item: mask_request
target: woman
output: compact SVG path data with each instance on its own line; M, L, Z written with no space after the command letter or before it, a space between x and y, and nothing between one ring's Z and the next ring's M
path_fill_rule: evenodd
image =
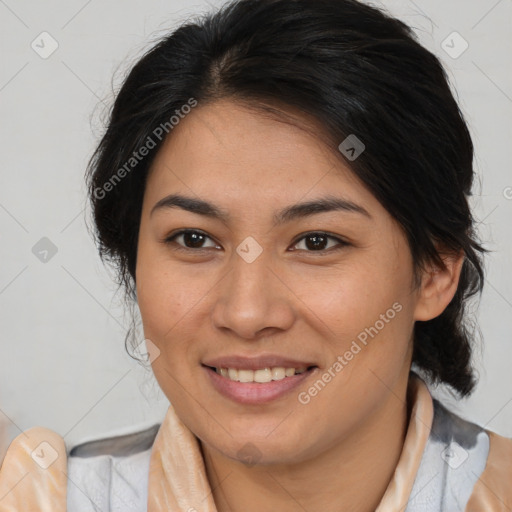
M468 204L473 178L471 137L437 58L417 43L405 24L354 0L241 0L196 23L185 24L153 48L134 67L117 96L108 128L90 164L89 185L100 255L117 266L121 283L140 309L149 357L156 379L172 405L159 428L66 449L60 436L43 428L30 429L13 442L2 465L0 510L92 510L279 511L504 511L512 508L512 442L458 417L432 399L423 380L445 384L465 397L476 385L471 364L472 337L466 326L465 303L481 291L483 280L481 253Z

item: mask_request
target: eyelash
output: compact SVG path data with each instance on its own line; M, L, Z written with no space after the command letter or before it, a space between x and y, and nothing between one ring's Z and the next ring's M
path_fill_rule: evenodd
M309 237L313 237L319 235L338 242L338 246L333 247L326 249L314 250L298 249L309 253L321 255L332 252L330 250L338 250L351 244L341 239L326 232L320 231L312 231L304 234L293 243L293 247L301 241ZM207 234L199 230L191 229L184 229L186 230L181 230L165 238L162 242L166 244L176 244L175 239L181 235L195 233L203 236L212 240ZM210 247L206 247L192 248L177 244L179 246L174 250L189 252L201 252L212 248Z

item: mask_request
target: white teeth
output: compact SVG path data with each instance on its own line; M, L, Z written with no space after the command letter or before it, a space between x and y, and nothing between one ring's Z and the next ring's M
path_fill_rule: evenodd
M254 380L254 371L252 370L244 370L240 369L239 371L238 369L238 378L237 380L241 382L253 382Z
M272 381L272 373L270 368L264 368L266 369L262 369L254 371L254 382L263 383L269 382Z
M283 380L281 379L285 378L285 369L282 367L275 367L274 369L273 367L271 371L272 375L272 380Z
M222 376L234 381L245 383L255 382L260 383L267 383L273 381L280 380L298 374L304 373L307 369L306 367L294 368L276 367L254 370L226 368L216 368L216 372Z

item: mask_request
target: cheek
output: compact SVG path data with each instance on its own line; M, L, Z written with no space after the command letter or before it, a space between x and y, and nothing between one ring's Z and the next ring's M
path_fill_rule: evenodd
M187 381L185 373L190 366L185 362L193 359L193 345L189 343L193 331L190 321L194 322L193 315L198 311L194 307L198 300L198 289L190 284L182 272L173 272L166 263L158 259L158 255L153 256L147 251L141 250L137 265L137 297L143 325L144 337L152 341L158 348L160 352L158 357L152 362L152 371L160 387L171 402L179 408L183 399L180 393Z
M335 269L327 273L310 273L296 281L297 296L302 299L313 315L317 317L317 322L322 323L329 328L330 337L334 336L341 339L353 338L367 327L371 326L390 310L385 319L389 316L394 318L396 311L392 308L395 301L401 304L405 299L406 286L397 277L397 273L370 258L360 258L357 262ZM388 275L394 275L396 279L388 279Z
M200 275L196 276L192 265L184 268L173 263L162 248L142 242L139 246L137 261L137 298L145 330L162 341L166 334L188 315L193 315L202 298L206 295L211 286L210 279L201 279Z
M361 396L360 391L380 378L391 385L401 371L410 356L413 327L414 298L410 291L412 268L406 253L402 255L394 253L384 259L384 249L375 247L373 251L352 260L351 263L317 279L305 278L301 281L302 295L309 311L311 322L315 322L315 330L324 332L330 355L327 362L328 368L335 363L338 356L342 357L341 365L344 369L338 372L337 383L347 390L352 398Z

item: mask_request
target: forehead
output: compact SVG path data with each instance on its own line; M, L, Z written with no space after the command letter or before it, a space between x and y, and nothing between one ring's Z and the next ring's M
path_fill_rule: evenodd
M300 125L300 120L280 119L227 100L196 107L176 125L160 149L153 163L147 183L147 192L155 201L164 195L178 190L203 197L229 200L230 205L244 207L250 205L264 208L326 194L335 194L357 201L367 209L376 206L376 200L339 156L334 154L323 139L320 129L306 117Z

